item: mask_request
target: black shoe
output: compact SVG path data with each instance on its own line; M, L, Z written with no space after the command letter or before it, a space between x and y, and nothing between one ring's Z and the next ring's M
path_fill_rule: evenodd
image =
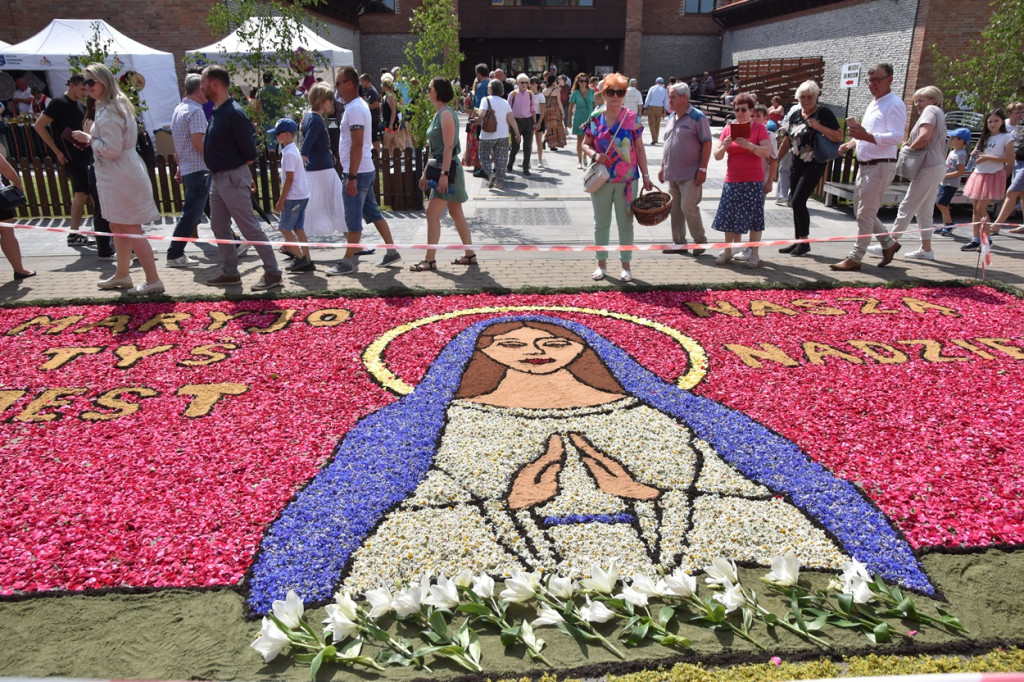
M972 240L960 248L961 251L971 251L980 249L980 241Z
M514 167L513 164L508 164L507 167L507 172L512 172Z
M483 179L488 179L489 176L484 172L482 168L474 171L472 175L475 177Z
M790 244L790 245L783 247L779 249L779 253L786 254L790 254L794 252L799 244Z
M791 253L792 256L803 256L811 251L810 245L806 243L801 243L796 245L796 247Z
M524 168L523 171L523 175L526 176L530 176L531 174L530 170L528 168Z
M303 258L300 260L296 260L285 269L289 272L312 272L316 270L315 264L309 259Z

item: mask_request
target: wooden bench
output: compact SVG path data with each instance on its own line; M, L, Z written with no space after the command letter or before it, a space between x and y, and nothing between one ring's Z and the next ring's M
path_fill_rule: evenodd
M723 124L735 118L733 106L725 104L719 100L715 99L702 99L695 102L696 105L709 119L713 123L719 122Z
M838 198L853 202L858 165L852 152L848 152L846 156L830 161L815 193L824 196L825 205L831 207L837 205ZM910 183L898 175L896 180L887 187L883 197L883 205L898 205L904 198ZM957 204L971 205L971 200L964 196L960 187L950 203Z

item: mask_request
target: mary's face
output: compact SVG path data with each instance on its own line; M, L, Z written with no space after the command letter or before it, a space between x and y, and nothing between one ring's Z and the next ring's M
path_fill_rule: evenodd
M542 330L530 328L521 328L495 337L491 345L481 351L491 359L511 369L532 374L551 374L564 368L576 359L586 348L583 344Z

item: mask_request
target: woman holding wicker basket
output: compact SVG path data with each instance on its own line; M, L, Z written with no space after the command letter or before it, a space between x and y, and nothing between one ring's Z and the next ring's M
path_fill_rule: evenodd
M642 178L645 191L650 191L653 187L648 175L647 158L642 139L643 128L634 112L622 107L628 84L627 78L618 72L605 77L603 84L604 107L594 112L584 129L583 154L593 162L603 164L609 172L608 181L590 196L595 218L595 245L608 245L612 213L614 209L620 245L633 245L633 218L631 204L638 180ZM620 281L629 283L632 279L630 263L632 252L623 250L620 254L621 268ZM606 276L608 251L597 251L597 269L592 274L593 280L601 280Z

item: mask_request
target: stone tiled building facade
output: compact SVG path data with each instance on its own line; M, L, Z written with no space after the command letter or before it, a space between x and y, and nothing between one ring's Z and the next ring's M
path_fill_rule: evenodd
M461 49L466 55L462 78L471 80L473 65L481 61L511 71L540 70L552 62L564 73L613 69L637 77L645 88L658 76L682 76L753 60L819 56L825 62L824 100L836 109L845 106L845 94L837 87L843 63L889 61L896 69L894 91L909 99L915 89L934 81L934 57L931 44L941 44L945 55L958 54L987 23L991 11L987 0L962 0L954 4L937 0L454 0L461 27ZM171 52L180 59L187 49L214 42L206 21L211 0L178 0L174 3L137 0L48 0L43 11L35 0L7 0L5 22L0 22L0 39L15 43L33 35L54 18L105 18L123 32L148 45ZM374 74L403 62L412 12L423 0L327 0L316 12L327 23L326 38L353 51L357 69ZM850 112L862 111L868 97L865 86L851 92Z

